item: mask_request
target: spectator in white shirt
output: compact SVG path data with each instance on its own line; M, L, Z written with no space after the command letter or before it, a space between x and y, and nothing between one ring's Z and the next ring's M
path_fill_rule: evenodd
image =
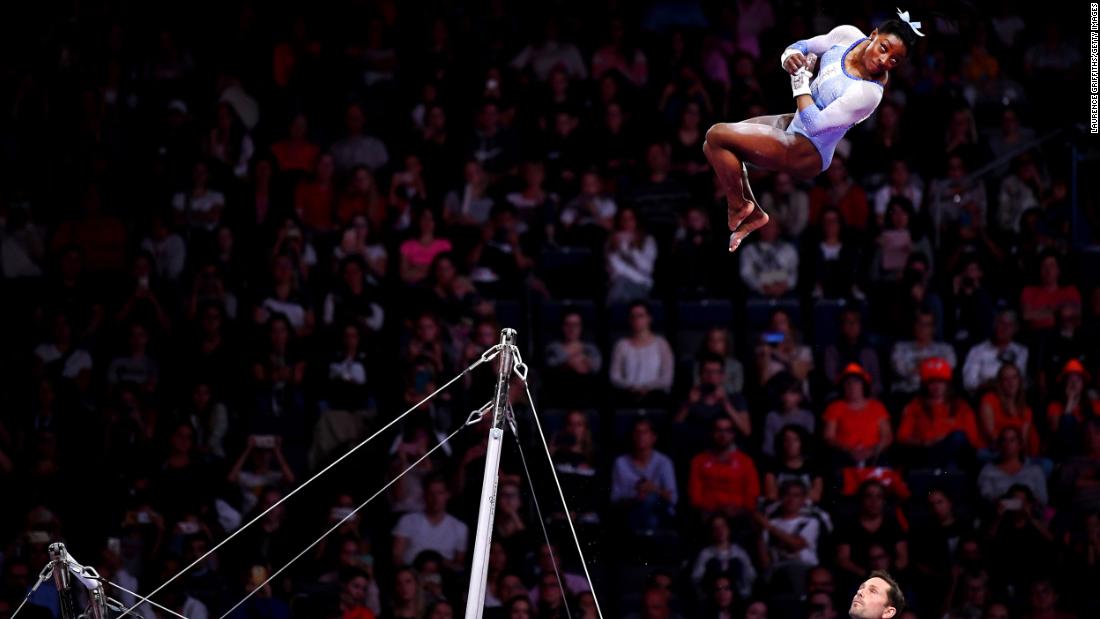
M624 208L616 215L616 226L608 241L606 251L607 268L609 276L607 303L623 303L648 298L654 283L653 274L657 256L657 245L653 237L647 234L639 224L636 212L631 208Z
M331 150L338 171L345 172L359 166L364 166L373 172L384 166L388 162L389 156L386 146L380 139L365 134L366 117L361 106L353 103L346 109L345 120L346 136L332 145Z
M1018 329L1018 322L1015 311L1005 310L997 315L993 327L993 331L989 339L972 347L966 357L963 367L963 378L964 388L972 394L976 394L983 387L995 379L1001 366L1005 363L1012 363L1019 368L1021 375L1026 375L1029 352L1026 347L1013 341Z
M564 68L570 78L583 80L587 79L588 73L584 60L576 46L571 43L558 41L558 23L553 19L546 19L545 28L540 41L525 46L511 63L512 67L521 71L530 66L539 81L545 81L553 69L560 66Z
M192 183L189 191L177 192L172 199L172 206L177 213L177 220L190 227L212 231L217 227L221 220L221 215L226 203L224 194L209 187L210 174L207 164L200 160L194 166L192 173Z
M701 550L694 561L691 575L692 583L701 594L703 582L720 574L730 576L734 587L742 598L747 598L751 593L757 574L750 556L742 547L731 541L731 526L728 518L720 513L709 517L710 544Z
M68 318L61 313L54 317L51 339L37 346L34 351L36 367L36 375L43 375L52 379L59 378L75 381L79 384L86 384L90 381L93 364L92 356L84 349L75 345L72 336L72 329Z
M464 565L468 543L468 528L465 524L444 511L450 494L444 479L436 474L425 478L423 487L425 506L424 512L414 512L402 516L393 530L393 542L392 553L394 565L410 565L415 557L423 550L434 550L444 557L445 565L455 572L462 572Z
M187 250L183 239L173 230L167 217L159 214L152 217L150 234L142 242L141 248L153 256L156 273L159 278L171 282L177 282L186 265Z
M668 341L662 336L651 332L651 315L645 303L635 302L629 308L630 335L619 340L614 346L610 370L610 380L613 387L619 390L625 403L642 406L649 402L654 404L666 401L673 382L674 357Z
M4 278L12 279L23 278L37 278L43 274L42 263L46 248L46 227L34 224L30 208L24 204L15 203L9 206L5 214L7 220L0 223L0 271Z
M896 378L891 388L894 393L909 395L915 394L920 388L919 368L921 361L928 358L937 357L945 359L951 367L957 366L954 348L945 342L934 341L936 322L932 312L922 309L917 313L913 328L913 339L908 341L900 341L895 344L891 353L891 365Z
M804 483L798 479L789 479L781 484L779 510L770 519L758 513L757 519L763 530L763 541L768 551L764 558L769 568L773 573L788 568L808 568L818 564L817 546L820 534L820 522L813 516L805 512L807 489ZM800 573L792 582L800 582L804 579Z
M798 283L799 255L794 245L779 238L780 231L778 222L771 220L758 231L756 241L741 249L740 272L742 280L752 293L758 296L778 298L793 292Z

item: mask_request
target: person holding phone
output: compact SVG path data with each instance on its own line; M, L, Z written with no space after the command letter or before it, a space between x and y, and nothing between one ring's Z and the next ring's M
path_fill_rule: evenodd
M799 332L794 324L790 313L783 309L777 309L771 315L768 325L768 330L763 333L755 350L755 355L758 386L770 388L772 380L778 375L785 372L796 379L802 392L808 399L810 395L808 378L814 367L814 356L810 347L802 343Z
M989 527L986 560L991 569L994 581L1020 591L1037 579L1048 576L1058 552L1056 539L1042 514L1042 506L1038 504L1030 488L1022 484L1015 484L996 500L995 514Z
M670 525L678 498L677 482L672 460L665 454L655 449L657 434L650 419L642 417L635 421L631 437L631 452L617 457L613 466L610 501L626 510L628 522L634 530L653 529Z
M282 452L282 437L273 435L250 435L247 441L245 448L236 461L227 476L227 481L239 487L241 491L241 513L249 513L257 504L261 493L265 488L284 484L293 485L295 477Z
M752 432L751 421L745 401L738 394L726 392L725 383L725 359L715 354L708 354L701 357L699 367L699 382L690 389L687 401L682 404L673 418L674 423L686 425L688 432L699 449L703 447L705 438L713 420L719 417L725 417L731 419L740 437L749 437Z

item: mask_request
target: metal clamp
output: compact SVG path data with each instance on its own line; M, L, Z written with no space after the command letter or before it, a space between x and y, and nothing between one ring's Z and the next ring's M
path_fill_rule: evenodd
M43 582L51 578L53 572L54 566L54 562L50 560L43 568L40 573L39 578L39 583Z
M464 427L474 425L480 421L491 408L492 402L490 402L469 414L464 424Z
M479 360L479 363L485 363L490 361L494 358L500 353L501 346L502 345L498 343L488 349L484 351Z

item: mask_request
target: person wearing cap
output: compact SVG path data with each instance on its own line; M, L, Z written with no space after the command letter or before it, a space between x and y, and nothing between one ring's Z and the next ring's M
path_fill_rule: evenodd
M1100 419L1100 400L1092 390L1088 388L1091 377L1089 373L1078 359L1072 358L1066 362L1058 376L1058 380L1061 390L1050 402L1047 407L1047 422L1058 451L1071 450L1077 442L1076 438L1087 419Z
M961 457L978 446L980 441L975 413L965 400L951 394L952 367L945 359L934 357L922 361L920 368L922 390L903 410L897 433L898 444L910 447L913 466L954 467Z
M974 346L967 354L962 368L963 386L967 392L974 394L994 380L1002 364L1007 363L1014 363L1022 373L1026 372L1029 353L1027 347L1013 341L1019 327L1015 311L1007 309L1002 311L996 316L990 338Z
M872 378L861 366L851 362L842 371L839 378L842 396L827 407L823 413L825 443L834 450L834 457L839 465L859 464L877 460L894 440L888 412L881 402L868 396Z

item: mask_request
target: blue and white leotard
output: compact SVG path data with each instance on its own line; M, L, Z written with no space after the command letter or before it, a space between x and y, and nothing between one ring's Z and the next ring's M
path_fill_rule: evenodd
M822 170L829 168L836 145L849 129L870 116L883 98L883 86L876 82L856 77L846 71L845 62L848 53L867 38L857 27L844 25L837 27L827 34L796 42L787 48L782 57L784 61L794 50L804 54L813 53L818 56L818 70L810 85L814 106L808 106L795 114L787 130L807 137L819 151L822 161Z

